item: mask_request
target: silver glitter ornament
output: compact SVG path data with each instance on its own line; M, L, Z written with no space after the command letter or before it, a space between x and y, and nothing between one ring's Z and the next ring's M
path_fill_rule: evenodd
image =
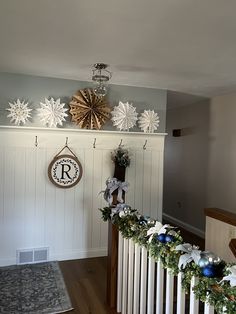
M150 225L155 225L155 222L157 222L153 219L148 219L147 224Z
M202 268L210 264L209 263L209 262L207 258L205 257L201 257L198 262L198 266Z
M124 213L127 215L131 213L131 207L129 205L125 205L123 208Z
M216 255L212 252L210 251L204 251L202 252L201 253L201 259L198 261L202 260L201 262L202 264L206 263L205 264L204 266L200 266L200 265L198 266L203 267L209 265L218 265L221 261L221 259ZM203 261L206 260L206 262Z

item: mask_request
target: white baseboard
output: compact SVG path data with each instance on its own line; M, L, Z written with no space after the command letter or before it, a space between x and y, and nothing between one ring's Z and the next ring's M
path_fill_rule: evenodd
M77 250L63 253L59 254L51 254L49 258L51 261L54 260L62 261L63 260L70 260L79 259L96 257L107 256L107 248L97 248L93 249L90 249L82 251L81 250Z
M60 253L52 254L49 255L49 260L51 261L58 260L56 261L68 260L79 259L95 257L107 256L107 247L102 247L104 248L97 248L85 250L84 251L80 250L69 251ZM11 257L13 258L0 258L0 266L5 266L16 265L16 257Z
M1 267L5 266L16 265L16 257L12 258L0 258L0 265Z
M198 236L202 238L205 238L205 231L204 231L193 226L174 217L167 214L163 213L163 217L166 221L167 220L174 225L181 227L192 233L197 235Z

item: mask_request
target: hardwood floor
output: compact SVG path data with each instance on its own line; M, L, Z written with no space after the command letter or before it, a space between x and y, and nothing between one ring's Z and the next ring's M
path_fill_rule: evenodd
M72 305L74 310L68 313L75 314L116 314L116 312L110 310L106 304L106 270L107 264L106 257L100 257L94 258L68 261L63 261L59 263L62 271L67 289L71 299Z

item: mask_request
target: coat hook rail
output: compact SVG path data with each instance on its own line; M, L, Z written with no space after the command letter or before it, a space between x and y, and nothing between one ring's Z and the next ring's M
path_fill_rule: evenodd
M121 139L119 146L120 148L122 145L123 139Z
M143 150L146 150L147 140L145 140L145 142L143 146Z
M38 145L38 138L39 137L35 136L35 147L39 146Z
M93 148L96 148L96 138L94 138Z

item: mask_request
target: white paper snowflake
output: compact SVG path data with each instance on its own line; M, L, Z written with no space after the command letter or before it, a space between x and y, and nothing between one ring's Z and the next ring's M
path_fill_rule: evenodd
M40 117L40 121L45 125L47 125L50 127L55 127L58 125L56 124L62 125L65 120L65 117L69 116L65 112L69 109L64 108L65 103L60 103L60 98L55 101L52 97L49 101L49 99L45 98L45 103L40 102L41 108L37 109L38 111L38 116Z
M117 127L118 129L123 130L128 130L136 125L137 117L137 115L136 108L132 106L134 105L127 103L129 102L123 103L120 101L119 100L119 105L114 107L113 111L111 112L112 116L111 120L113 121L113 125Z
M28 103L24 103L26 102L24 101L21 102L18 98L17 101L13 103L13 104L9 102L10 108L5 109L11 112L10 113L10 114L6 116L11 118L10 122L12 122L14 121L16 125L20 125L20 123L24 124L29 120L27 119L32 117L31 116L30 111L33 110L28 108Z
M160 120L158 114L156 113L152 110L144 110L144 111L141 115L138 120L139 127L145 132L150 133L152 133L158 128Z

